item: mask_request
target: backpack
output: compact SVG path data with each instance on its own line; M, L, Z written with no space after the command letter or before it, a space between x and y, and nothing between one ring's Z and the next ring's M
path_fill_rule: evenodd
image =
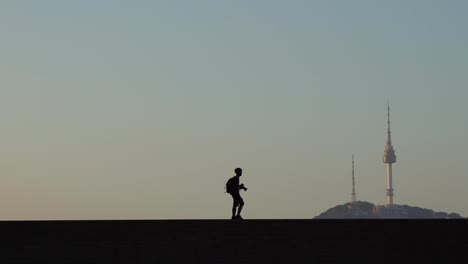
M235 192L236 188L238 188L238 186L236 186L235 177L231 177L226 183L225 187L226 191L226 192L230 194Z

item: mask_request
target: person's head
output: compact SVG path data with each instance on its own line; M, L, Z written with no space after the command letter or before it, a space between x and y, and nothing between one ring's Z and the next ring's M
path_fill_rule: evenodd
M233 171L235 171L236 176L242 176L242 169L241 168L237 168Z

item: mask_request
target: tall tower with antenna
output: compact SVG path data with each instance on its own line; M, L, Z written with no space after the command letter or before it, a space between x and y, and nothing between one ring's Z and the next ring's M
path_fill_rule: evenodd
M352 194L351 203L353 206L356 202L356 198L355 185L355 180L354 163L354 155L352 155Z
M396 162L396 157L395 152L393 148L391 140L390 119L390 108L388 104L387 113L388 118L387 121L387 141L384 152L383 161L386 165L387 169L387 187L386 191L387 201L386 205L389 206L393 205L393 194L394 188L393 190L392 175L392 164Z

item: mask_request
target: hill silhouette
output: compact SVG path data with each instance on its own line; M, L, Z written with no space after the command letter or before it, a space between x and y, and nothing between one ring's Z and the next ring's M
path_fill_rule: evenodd
M380 211L388 209L384 206L375 205L369 202L363 201L357 201L354 206L350 203L347 203L333 207L313 218L316 219L366 219L389 218L425 219L463 219L463 217L456 213L436 212L430 209L423 208L406 205L395 205L392 210L397 210L397 217L389 217L378 212Z

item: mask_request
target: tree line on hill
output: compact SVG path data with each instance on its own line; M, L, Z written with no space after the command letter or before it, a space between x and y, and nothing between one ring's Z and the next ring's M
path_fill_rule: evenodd
M379 207L371 203L363 201L357 201L354 205L350 203L335 206L327 210L314 218L315 219L364 219L387 218L379 213L375 209ZM396 205L397 209L402 212L404 212L404 217L400 218L417 219L462 219L465 218L456 213L436 212L430 209L423 208L406 205Z

